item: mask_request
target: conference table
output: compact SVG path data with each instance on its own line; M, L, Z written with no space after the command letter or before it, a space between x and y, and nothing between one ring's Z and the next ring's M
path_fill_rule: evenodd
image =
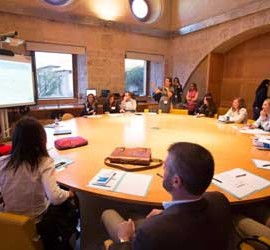
M88 145L81 147L60 151L53 148L48 151L52 157L66 157L74 161L63 170L57 173L57 181L61 184L72 189L78 194L80 201L82 236L82 249L95 249L91 243L98 231L94 225L98 224L101 210L117 204L123 204L135 207L140 206L161 207L162 202L171 199L169 195L162 187L162 178L156 174L163 174L163 166L143 171L139 173L153 175L152 181L146 196L138 196L103 190L87 186L89 182L102 168L111 168L104 164L104 159L117 147L147 147L151 148L153 158L165 159L169 145L176 142L191 142L200 144L211 152L215 161L215 174L236 168L242 168L252 173L270 180L270 170L257 168L251 159L270 160L270 151L260 150L252 145L252 135L240 133L239 129L244 125L222 123L213 118L198 118L194 116L167 114L143 113L126 113L128 114L101 115L77 118L62 122L63 126L67 127L72 130L72 135L53 136L52 132L47 132L48 141L52 143L56 139L68 136L81 136L88 139ZM225 194L232 205L253 202L268 198L270 194L270 186L247 196L240 200L212 183L207 191L219 191Z

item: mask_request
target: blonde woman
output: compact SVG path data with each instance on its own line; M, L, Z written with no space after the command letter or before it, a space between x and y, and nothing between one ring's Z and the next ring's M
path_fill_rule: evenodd
M246 123L247 121L248 115L245 102L243 98L239 97L240 98L235 98L233 101L232 106L224 116L225 118L231 122L240 123Z
M270 131L270 99L268 98L263 102L262 109L260 113L260 117L256 120L256 122L251 125L250 124L250 128L260 128L267 131Z

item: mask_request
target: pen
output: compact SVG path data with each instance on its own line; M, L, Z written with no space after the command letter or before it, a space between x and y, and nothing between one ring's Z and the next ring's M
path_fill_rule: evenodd
M55 165L55 169L59 168L65 164L67 162L62 162L64 161L60 162L56 164Z
M243 177L247 175L245 174L241 174L239 175L234 176L237 178L239 177Z
M92 185L104 187L111 188L111 186L109 185L98 183L92 183Z
M164 177L159 173L156 174L156 175L162 178Z
M108 179L105 184L109 182L116 174L116 172L114 172Z
M220 183L224 183L220 180L215 178L212 179Z
M263 164L262 167L266 167L270 166L270 164Z

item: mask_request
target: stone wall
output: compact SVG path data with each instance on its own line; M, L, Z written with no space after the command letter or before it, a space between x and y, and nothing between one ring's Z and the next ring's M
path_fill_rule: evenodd
M165 61L167 61L166 56L168 53L168 40L166 39L153 37L115 30L109 27L92 27L88 25L83 25L59 22L24 16L13 14L7 14L1 13L0 20L0 33L12 30L18 31L19 35L18 37L27 41L62 44L86 47L87 64L88 74L88 87L100 89L110 89L114 92L123 92L125 87L124 60L126 50L135 51L165 55Z

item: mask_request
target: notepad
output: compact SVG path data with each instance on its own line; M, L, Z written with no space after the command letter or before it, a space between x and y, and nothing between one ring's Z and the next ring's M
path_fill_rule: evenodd
M261 129L255 129L243 128L239 130L240 133L249 134L255 135L264 134L268 134L270 133Z
M254 163L257 168L266 169L270 170L270 161L255 159L253 159L253 161Z
M89 187L101 189L116 192L139 196L146 196L149 188L152 181L153 176L152 175L132 173L118 170L113 170L104 168L100 170L88 184Z
M270 186L270 181L267 180L259 176L253 174L243 169L239 168L236 168L231 170L215 175L212 181L212 183L216 185L222 189L230 193L236 197L236 198L241 199L255 192Z
M103 116L101 115L87 115L83 117L87 118L101 118Z
M74 162L73 160L65 157L58 157L54 158L54 166L56 171L60 171L65 169L68 165Z

